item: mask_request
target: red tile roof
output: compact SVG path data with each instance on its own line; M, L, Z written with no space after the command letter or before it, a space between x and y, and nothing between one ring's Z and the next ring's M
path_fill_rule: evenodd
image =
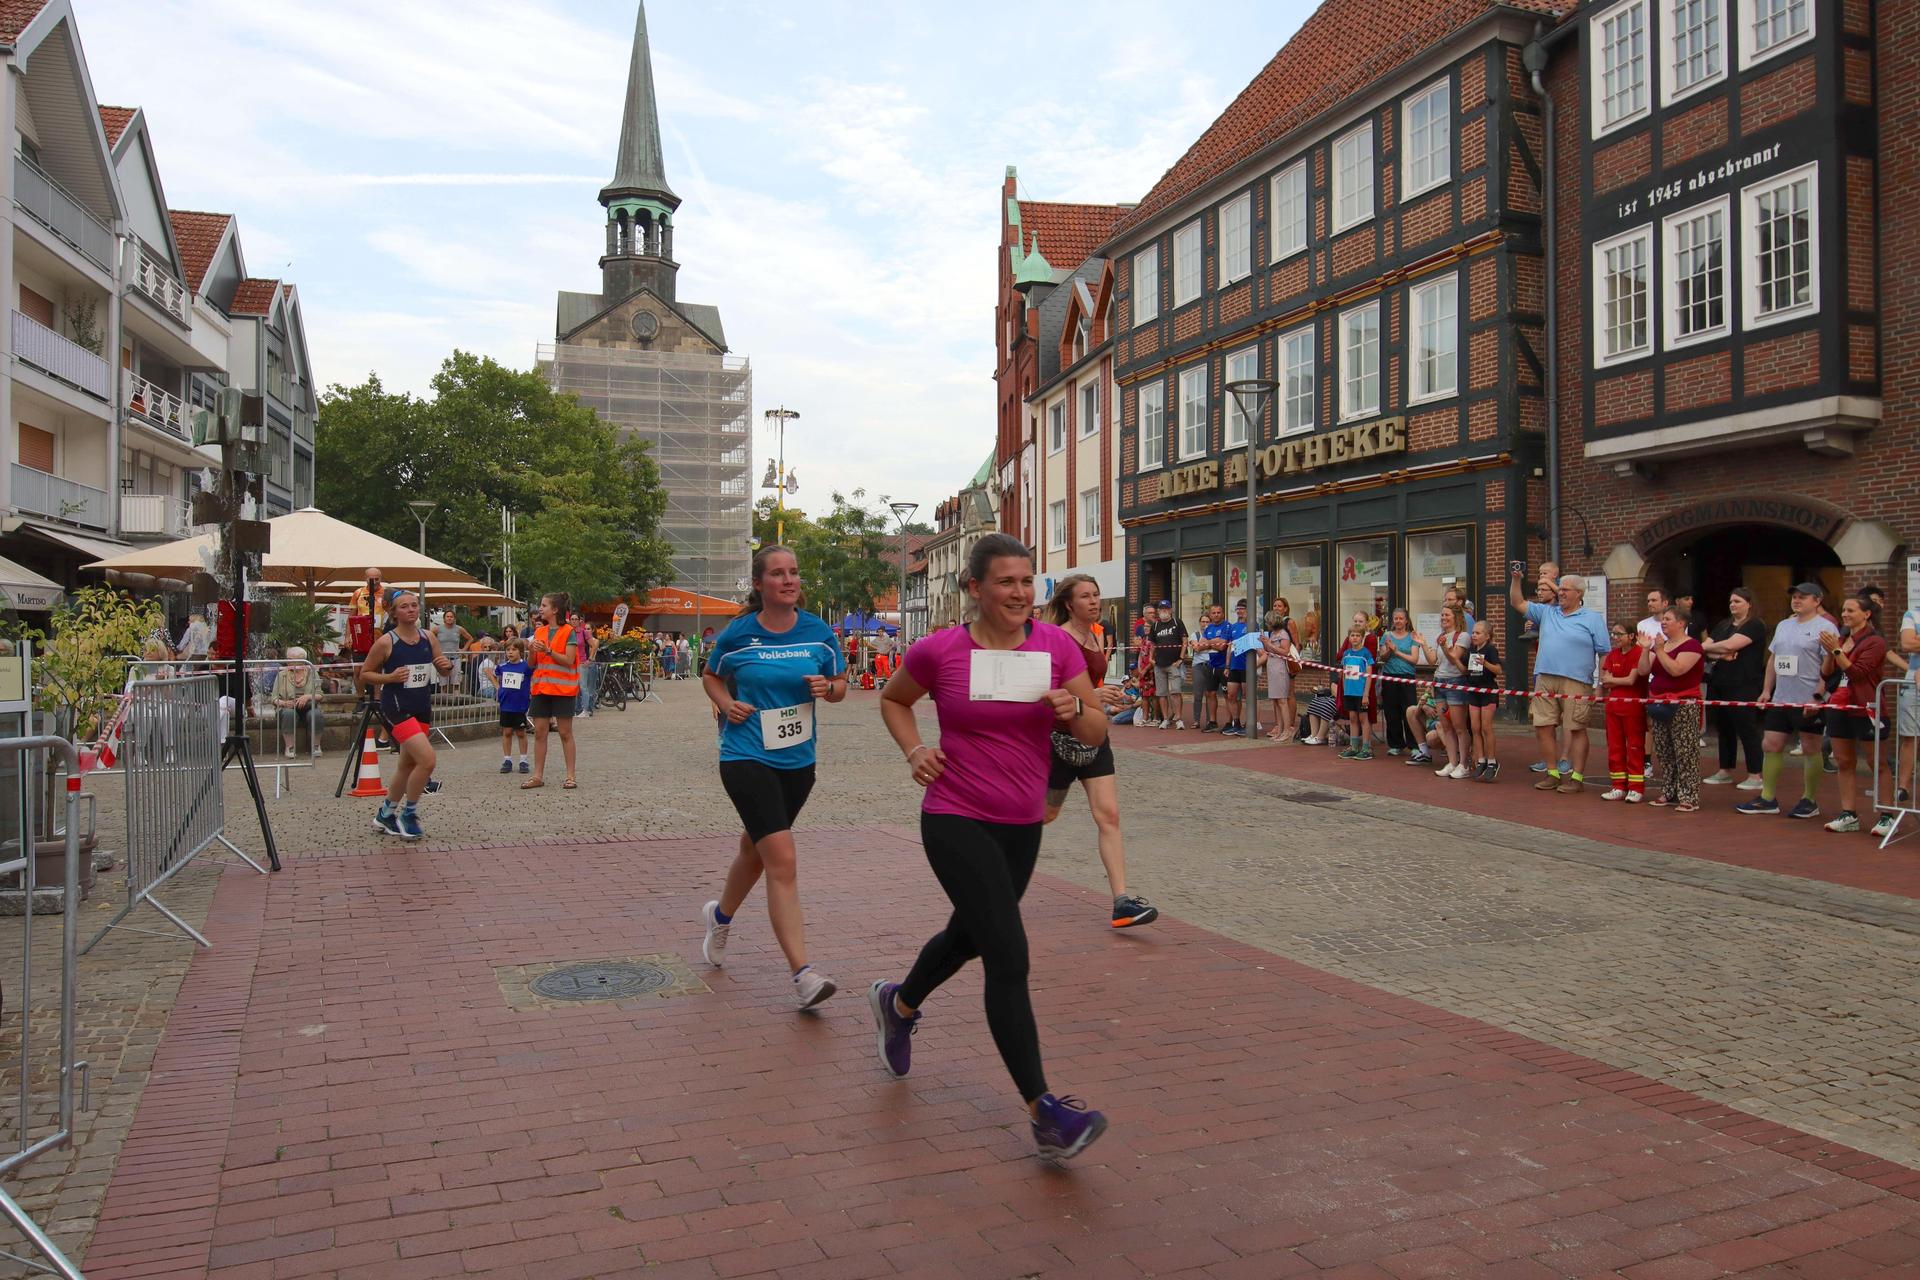
M1577 8L1577 0L1324 0L1280 51L1113 230L1121 233L1149 220L1298 127L1500 6L1557 18Z
M46 0L0 0L0 43L13 43L45 6Z
M1026 247L1030 252L1037 234L1041 252L1054 267L1067 270L1077 268L1114 231L1115 224L1128 209L1118 205L1048 202L1021 200L1019 206Z
M169 210L169 216L190 291L197 294L232 217L227 214L180 210Z
M138 109L110 106L101 104L98 108L105 131L107 141L110 148L116 146Z
M269 315L280 281L249 278L238 283L229 313L255 316Z

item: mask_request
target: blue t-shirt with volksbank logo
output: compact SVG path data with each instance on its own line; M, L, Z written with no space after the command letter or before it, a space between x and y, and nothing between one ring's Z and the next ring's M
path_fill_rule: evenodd
M837 676L846 669L836 634L820 617L800 610L792 627L780 633L762 627L757 611L734 620L715 640L707 658L707 670L725 681L732 697L757 709L739 725L723 720L718 733L721 761L751 761L782 769L807 768L815 763L816 722L814 700L806 684L807 675Z

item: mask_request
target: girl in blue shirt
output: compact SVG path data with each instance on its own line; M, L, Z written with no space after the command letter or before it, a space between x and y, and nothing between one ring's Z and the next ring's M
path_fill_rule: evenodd
M1340 656L1342 708L1347 717L1349 729L1349 746L1339 754L1344 759L1371 760L1372 755L1366 711L1368 675L1375 662L1374 654L1367 648L1364 630L1357 626L1349 632L1345 649Z
M846 669L833 631L817 616L805 611L797 560L790 549L778 545L764 547L755 555L746 612L729 625L713 643L701 680L719 715L719 769L722 783L745 828L719 898L705 904L703 955L712 966L722 966L732 918L763 873L766 877L768 910L773 932L791 968L798 1008L812 1008L836 992L835 982L808 964L797 881L797 854L791 828L813 786L815 771L815 713L817 701L840 702L847 693Z

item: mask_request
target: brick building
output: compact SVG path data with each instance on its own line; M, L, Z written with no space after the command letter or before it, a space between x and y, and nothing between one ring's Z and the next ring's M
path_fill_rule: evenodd
M998 416L993 478L1000 498L1000 529L1042 548L1048 504L1064 495L1064 475L1056 475L1052 498L1041 498L1047 459L1061 451L1046 449L1036 426L1040 411L1028 403L1044 382L1057 387L1061 369L1085 358L1105 359L1108 337L1082 342L1077 357L1069 340L1066 360L1060 359L1060 334L1074 278L1098 277L1106 262L1087 266L1095 250L1128 206L1020 200L1015 168L1008 167L1003 184L995 325L997 408ZM1062 562L1081 560L1077 533L1061 551ZM1111 413L1100 441L1113 454ZM1120 553L1104 544L1096 560L1114 560ZM1094 307L1093 298L1087 297L1076 323ZM1075 384L1091 376L1077 367L1071 376ZM1111 496L1107 497L1106 524L1111 527ZM1103 314L1110 298L1102 298L1099 308ZM1043 312L1050 328L1042 334ZM1119 587L1117 566L1112 587ZM1077 464L1081 449L1071 451Z
M1920 525L1920 456L1915 453L1920 216L1914 205L1920 100L1920 6L1879 0L1619 0L1587 4L1554 34L1545 83L1555 110L1559 394L1563 482L1559 527L1570 568L1606 575L1616 617L1636 613L1646 584L1693 592L1712 616L1723 614L1730 586L1754 587L1763 617L1782 616L1789 584L1812 577L1836 593L1878 581L1897 608L1908 596L1903 557ZM1534 522L1545 524L1545 494L1535 495Z
M1129 602L1168 596L1191 627L1205 604L1247 595L1245 446L1251 433L1258 486L1256 571L1262 601L1279 592L1302 620L1406 603L1429 632L1447 586L1468 590L1505 634L1508 613L1490 602L1505 589L1507 556L1526 539L1527 503L1543 450L1545 316L1539 111L1526 92L1520 52L1553 13L1540 0L1327 0L1099 248L1115 265L1115 364L1122 431L1119 506L1126 542ZM1248 422L1224 393L1225 383L1257 376L1279 384L1257 421Z

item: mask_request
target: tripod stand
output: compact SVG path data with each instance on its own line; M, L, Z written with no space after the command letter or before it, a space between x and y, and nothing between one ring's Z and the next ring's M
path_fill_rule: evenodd
M235 555L237 589L231 606L233 613L234 654L231 693L234 711L222 746L221 767L223 771L234 759L239 761L253 800L271 870L277 872L282 869L262 789L245 729L245 720L250 693L250 688L245 669L248 629L248 606L246 602L244 556Z
M369 692L364 692L356 716L356 721L349 743L340 778L337 782L335 796L339 799L344 793L347 781L356 775L360 759L359 752L363 748L367 732L377 724L384 733L387 727L385 719L379 710L377 697Z

